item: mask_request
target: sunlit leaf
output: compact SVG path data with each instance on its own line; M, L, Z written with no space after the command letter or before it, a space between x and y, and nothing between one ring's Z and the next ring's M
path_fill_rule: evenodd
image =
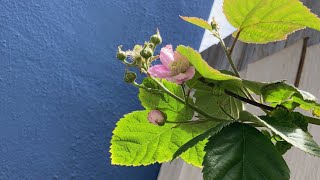
M176 158L189 149L195 146L202 141L203 141L209 137L214 135L220 131L221 131L223 127L227 126L236 121L224 121L226 122L222 122L211 128L205 132L197 136L186 143L179 148L174 154L172 160L176 159Z
M141 102L142 105L147 109L153 110L154 109L160 110L166 114L169 121L186 121L191 120L194 114L194 111L186 106L186 105L178 101L165 93L160 91L155 91L161 89L155 81L150 78L145 78L142 85L143 85L148 88L150 88L150 90L142 89L139 90L139 98ZM165 87L177 96L183 99L184 97L182 89L180 86L174 83L164 80L162 81Z
M241 87L242 85L242 81L241 79L234 76L225 74L209 66L206 61L202 59L201 55L195 50L190 47L182 46L184 45L179 45L176 50L181 54L187 58L191 64L192 64L202 77L219 82L220 85L224 87L231 87L229 86L236 87Z
M200 27L206 29L210 31L212 31L212 28L210 24L206 21L200 18L194 17L190 17L180 16L182 19L190 23Z
M157 126L148 122L147 117L149 110L137 111L126 115L118 122L116 127L113 132L111 143L111 150L110 148L112 164L130 166L149 165L157 162L160 163L170 161L174 152L181 146L198 135L201 134L214 125L211 122L207 123L194 124L190 125L185 124L181 125L173 124L166 124L163 126ZM206 141L202 141L195 146L191 148L181 155L181 158L188 163L200 167L205 153L203 151Z
M303 28L308 27L316 30L320 30L320 19L314 14L298 0L224 0L223 9L228 21L241 32L239 38L242 41L252 43L266 43L285 39L288 34Z

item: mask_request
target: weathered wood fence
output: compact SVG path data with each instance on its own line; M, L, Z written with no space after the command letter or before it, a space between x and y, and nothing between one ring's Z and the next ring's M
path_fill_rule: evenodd
M243 78L252 80L263 81L270 81L286 79L290 83L303 90L307 90L317 97L320 97L320 32L310 29L306 29L289 35L286 41L270 43L265 45L249 44L238 42L235 47L232 55L233 59ZM320 158L314 157L303 152L295 148L293 148L284 156L290 168L292 180L320 180ZM179 159L170 164L167 163L162 165L158 180L202 180L201 169L193 167ZM213 67L217 69L227 69L231 70L223 51L221 45L215 45L202 52L203 58ZM320 15L320 1L316 0L302 0L303 3L310 8L313 13ZM320 144L320 128L312 125L308 127L318 144ZM231 36L225 39L226 44L230 46L234 40ZM259 113L259 110L253 107L247 107L251 112Z

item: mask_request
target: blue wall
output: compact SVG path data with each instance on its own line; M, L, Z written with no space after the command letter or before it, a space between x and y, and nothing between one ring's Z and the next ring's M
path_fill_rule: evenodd
M26 0L0 0L0 179L106 179L111 180L134 179L155 179L158 173L159 165L135 168L129 167L118 167L110 165L109 143L115 123L124 114L140 108L139 102L136 96L137 90L122 82L124 67L114 58L117 46L124 43L124 48L130 48L136 43L141 43L154 33L156 28L160 29L165 43L188 44L198 49L203 31L188 24L179 19L178 15L199 16L205 18L209 15L213 0L177 0L173 1L165 0L129 0L125 1L111 0L38 0L34 1Z

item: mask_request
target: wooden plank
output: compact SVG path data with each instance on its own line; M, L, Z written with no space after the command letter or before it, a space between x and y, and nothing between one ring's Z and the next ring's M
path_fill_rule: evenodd
M182 170L182 168L184 165L185 164L183 160L179 159L177 159L172 162L173 163L163 163L161 166L160 171L158 175L158 180L178 180L181 174Z
M315 157L295 148L293 148L285 155L285 159L286 159L291 171L291 180L315 180L320 179L320 161L319 157ZM307 50L307 52L304 66L301 77L300 84L299 88L307 91L313 94L317 97L320 97L320 86L319 82L320 72L320 63L319 59L320 55L320 44L309 47ZM311 134L312 134L315 140L319 145L320 141L320 127L318 126L312 125L308 127ZM311 115L310 113L306 113L307 115Z

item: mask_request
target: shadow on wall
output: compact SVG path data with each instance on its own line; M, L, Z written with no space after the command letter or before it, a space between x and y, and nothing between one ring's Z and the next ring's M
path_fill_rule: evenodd
M159 165L138 168L111 166L109 156L109 143L115 123L126 113L142 108L136 96L137 90L122 82L124 70L122 64L117 61L115 57L116 48L119 44L123 44L125 48L130 48L136 43L142 43L159 28L162 34L164 43L183 44L190 45L198 49L203 34L202 30L186 23L181 20L178 15L197 16L206 19L210 12L213 1L204 0L152 1L134 0L127 1L107 0L88 1L80 0L49 0L33 1L3 0L0 7L0 132L0 179L68 179L108 179L113 180L132 179L156 179Z

